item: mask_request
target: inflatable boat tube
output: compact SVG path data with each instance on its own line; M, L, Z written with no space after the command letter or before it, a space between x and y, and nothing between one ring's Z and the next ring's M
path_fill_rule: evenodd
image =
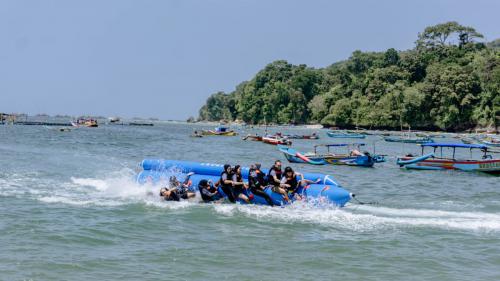
M144 160L141 164L144 170L137 175L137 182L141 184L164 185L168 183L170 176L175 175L181 182L185 180L186 174L190 172L195 173L190 178L192 191L198 192L198 183L203 179L210 180L214 183L218 181L222 171L223 165L204 163L180 161L168 160ZM315 181L321 179L320 184L312 184L304 188L300 188L298 191L306 200L311 199L320 198L336 205L342 207L351 199L352 195L337 183L332 176L322 174L310 173L304 173L305 178ZM285 205L286 203L280 194L272 192L271 188L266 188L265 192L271 196L275 205ZM252 196L251 192L247 190L248 195L253 198L250 203L267 205L267 202L262 197L256 196ZM242 174L246 180L248 177L248 168L242 168ZM225 196L220 188L218 192Z

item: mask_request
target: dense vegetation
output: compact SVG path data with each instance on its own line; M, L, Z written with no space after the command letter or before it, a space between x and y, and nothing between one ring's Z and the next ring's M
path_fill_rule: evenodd
M391 48L384 52L366 52L356 51L347 59L325 68L317 69L301 65L294 65L282 60L275 61L257 73L253 79L243 82L231 93L219 92L210 96L200 111L199 119L213 121L239 119L251 124L317 123L342 127L395 128L410 126L414 128L457 130L479 127L496 127L500 114L500 57L499 40L487 44L476 41L484 36L472 28L460 25L454 21L428 27L420 34L413 49L399 52Z

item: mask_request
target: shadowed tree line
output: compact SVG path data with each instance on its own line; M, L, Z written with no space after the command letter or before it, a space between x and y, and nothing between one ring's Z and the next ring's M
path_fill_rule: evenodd
M392 48L384 52L368 52L354 51L347 60L335 63L325 68L312 68L305 65L293 65L282 59L269 64L249 81L241 82L232 93L218 92L209 97L206 103L200 110L198 119L212 121L239 119L251 124L292 124L318 123L342 127L389 128L399 128L409 126L413 128L460 130L476 127L496 127L499 121L500 103L500 41L496 40L487 44L477 41L484 36L473 28L460 25L455 21L428 27L420 33L413 49L399 52Z

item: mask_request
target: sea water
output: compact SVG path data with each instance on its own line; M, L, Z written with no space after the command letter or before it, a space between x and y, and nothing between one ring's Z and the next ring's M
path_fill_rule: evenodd
M201 204L196 201L164 202L157 196L160 186L138 185L133 179L139 170L138 163L144 158L159 158L248 165L257 161L269 167L276 158L289 165L275 146L243 140L239 137L216 137L190 138L191 131L209 127L179 123L158 123L151 127L104 125L97 128L81 128L63 132L51 127L0 125L0 280L379 280L500 280L500 178L484 174L452 171L414 171L398 168L394 156L409 152L418 153L417 145L387 143L377 136L367 136L365 149L387 155L388 161L371 168L290 164L296 171L330 173L338 182L362 201L378 202L374 205L349 204L341 209L326 205L298 203L284 208L251 205ZM294 146L300 151L311 151L314 144L347 141L328 138L323 130L315 130L320 134L321 140L294 140ZM316 131L288 128L270 128L272 132L308 134ZM241 134L264 132L258 129L240 129ZM449 137L442 142L458 142ZM469 156L467 150L460 155Z

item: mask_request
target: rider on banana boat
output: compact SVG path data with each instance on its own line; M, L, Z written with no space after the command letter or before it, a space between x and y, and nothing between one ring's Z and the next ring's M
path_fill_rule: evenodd
M297 189L298 191L299 187L304 187L310 184L314 183L318 183L322 179L319 179L315 182L310 180L304 179L304 178L303 174L296 172L290 167L286 167L284 171L284 174L281 180L280 186L287 191L290 195L290 196L294 196L297 199L302 199L302 197L298 194L297 193ZM301 180L297 180L297 177L301 178L299 179Z
M233 172L231 167L228 163L224 165L224 170L221 174L219 182L222 190L226 195L228 199L231 203L236 203L235 194L234 196L233 187L233 182L232 180L233 176Z
M183 182L182 185L175 176L171 176L169 180L169 184L171 189L176 189L180 198L185 199L193 198L197 195L189 189L191 185L190 176L194 174L192 173L188 173L186 178Z
M258 196L263 197L270 206L274 206L274 204L271 198L264 190L266 186L265 174L260 170L261 166L260 162L250 166L248 181L248 182L250 189L253 194Z
M206 203L218 201L218 200L222 198L217 189L213 184L211 180L201 179L198 185L198 186L202 200Z
M245 194L247 189L248 189L248 185L243 181L243 178L241 172L241 166L237 164L234 168L234 172L232 178L233 186L233 190L235 197L245 201L246 203L250 203L249 197Z
M286 202L290 201L288 195L287 190L281 187L281 182L283 173L281 169L281 165L282 165L280 160L276 160L274 164L270 169L268 173L268 184L272 185L272 190L273 192L281 194Z

